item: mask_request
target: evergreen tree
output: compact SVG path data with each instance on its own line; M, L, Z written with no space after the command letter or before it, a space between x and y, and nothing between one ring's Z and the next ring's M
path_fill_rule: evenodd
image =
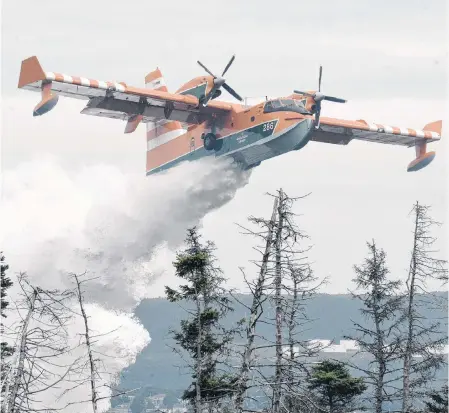
M402 297L398 292L401 282L388 279L389 271L386 264L386 253L377 247L373 240L372 243L368 243L369 255L362 266L355 266L356 278L354 279L358 292L352 293L353 297L359 300L362 305L361 312L367 323L354 323L355 334L344 338L356 341L359 348L359 353L372 356L367 368L362 368L358 365L350 364L355 368L362 371L365 377L365 382L373 386L374 394L369 400L374 400L374 409L376 413L382 413L384 403L395 397L398 391L393 383L401 378L401 369L397 362L401 356L401 339L400 326L404 319L401 315L402 305Z
M4 310L8 307L9 303L6 298L7 296L7 289L11 287L13 283L6 273L9 268L9 267L5 262L5 258L2 252L0 252L0 263L1 285L1 313L2 317L6 317Z
M181 321L180 331L173 331L175 342L190 355L193 381L191 385L183 394L183 398L191 403L196 413L201 413L206 406L210 407L233 393L235 385L235 379L228 374L218 372L218 366L226 357L228 349L228 344L232 341L233 331L224 329L221 325L221 320L228 311L232 311L226 292L222 285L225 280L220 269L215 265L214 246L210 241L202 244L196 228L188 229L186 241L186 249L178 254L174 264L177 276L187 282L176 290L166 286L166 294L169 301L174 302L188 302L193 303L193 309L188 311L191 317Z
M0 252L0 265L1 287L1 316L2 316L0 328L2 337L4 337L4 329L3 318L7 318L5 311L9 304L7 300L7 290L14 284L11 280L7 275L7 271L9 267L5 262L5 258L2 252ZM3 397L7 397L4 395L5 387L5 380L9 370L10 366L6 358L11 356L14 351L13 347L9 346L7 342L1 341L1 377L2 387L1 391Z
M448 413L448 403L449 405L448 396L448 386L447 384L442 387L441 391L433 391L429 393L430 400L425 402L426 408L425 413Z
M361 378L353 378L343 363L325 360L312 368L312 372L308 387L317 394L320 405L320 407L330 413L337 413L350 412L356 398L366 390L366 386Z

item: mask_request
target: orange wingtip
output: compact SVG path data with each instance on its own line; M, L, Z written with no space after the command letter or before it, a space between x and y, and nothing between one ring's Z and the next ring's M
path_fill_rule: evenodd
M441 135L442 127L442 120L439 120L425 125L423 129L424 131L435 132Z
M26 59L22 61L20 75L18 84L18 88L21 88L26 85L38 81L46 79L46 76L36 56L31 57Z

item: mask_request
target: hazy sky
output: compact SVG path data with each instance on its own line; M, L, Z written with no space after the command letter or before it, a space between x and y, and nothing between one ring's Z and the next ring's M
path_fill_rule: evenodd
M37 162L46 154L52 154L70 177L85 166L109 165L120 169L123 174L145 174L145 127L141 125L134 135L123 135L123 122L80 115L85 102L61 98L56 108L44 117L32 118L32 111L39 98L38 94L16 89L21 61L32 55L38 56L45 70L103 80L123 81L142 87L145 74L159 66L171 91L203 71L196 63L197 58L214 71L220 72L234 52L236 59L227 76L228 83L243 96L288 95L293 89L316 88L319 64L323 65L323 92L350 100L344 105L324 103L322 114L416 128L438 119L447 122L446 94L448 53L447 40L447 6L444 0L315 1L311 2L285 1L176 1L152 2L141 0L113 5L110 1L78 1L71 8L58 1L4 0L2 6L2 170L12 173L32 161ZM443 140L429 147L438 153L430 167L416 173L406 173L407 164L414 159L414 149L352 141L347 147L311 143L301 150L265 162L253 171L248 184L238 191L233 200L205 217L203 234L216 242L221 265L234 286L241 286L240 266L252 267L246 262L253 257L254 240L240 234L234 223L244 224L248 215L270 215L271 199L264 194L282 187L291 196L312 195L297 204L297 212L303 214L299 221L308 232L314 245L310 255L317 277L330 276L327 292L345 292L351 285L352 265L361 263L366 253L365 241L375 238L386 251L391 270L398 278L405 275L411 241L412 222L408 214L415 200L432 205L432 215L441 222L447 219L447 143L443 133ZM438 231L440 256L447 259L447 227ZM154 287L153 295L161 292L168 275ZM50 221L42 224L52 226L52 216L42 214Z

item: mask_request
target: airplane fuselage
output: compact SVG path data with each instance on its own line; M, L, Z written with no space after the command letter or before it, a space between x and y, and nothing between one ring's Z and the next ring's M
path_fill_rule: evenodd
M172 153L163 153L170 149L166 145L153 149L153 156L158 159L166 157L171 160L149 171L147 175L159 172L172 167L181 162L196 160L206 156L213 156L218 157L227 156L231 157L244 169L255 167L265 160L303 147L307 143L314 128L314 123L311 117L306 115L304 107L299 112L295 101L288 99L294 106L266 109L270 102L264 102L258 105L246 108L240 105L235 105L235 109L218 124L209 124L205 123L191 127L187 132L177 138L177 145L188 145L189 152L174 158ZM207 135L212 133L217 138L213 149L207 149L204 140ZM283 100L276 100L277 103Z

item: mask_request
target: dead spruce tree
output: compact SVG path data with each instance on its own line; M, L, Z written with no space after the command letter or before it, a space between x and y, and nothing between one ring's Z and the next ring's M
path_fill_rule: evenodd
M318 290L322 283L316 284L317 279L314 275L307 260L307 253L311 247L304 247L304 241L308 239L304 231L299 228L295 221L295 215L292 211L293 203L302 198L289 198L281 188L278 192L279 205L277 226L275 232L274 294L276 337L276 353L275 374L273 390L273 412L290 411L296 408L305 397L308 402L312 401L304 394L302 383L304 378L307 374L307 360L317 354L319 347L313 345L307 340L302 339L303 326L311 323L306 310L306 300L312 296ZM284 338L282 332L287 329Z
M232 341L234 331L225 329L222 325L221 320L232 309L227 292L223 286L225 280L219 267L215 265L214 248L213 243L209 241L202 244L196 228L188 229L186 240L186 249L178 253L174 264L177 276L186 281L186 284L180 285L178 290L166 286L166 294L169 301L174 302L184 302L193 304L193 309L187 309L190 319L182 320L180 331L172 331L176 343L189 355L190 359L187 363L192 371L193 382L183 395L183 399L188 400L196 413L201 413L206 410L211 411L216 410L220 411L220 403L232 395L235 387L235 379L228 373L220 373L219 367L227 357L229 345Z
M306 393L304 379L309 375L307 359L316 356L321 349L321 346L312 344L308 341L302 338L307 327L313 322L307 314L307 301L315 295L321 286L326 280L319 282L315 275L307 262L305 263L290 263L288 266L288 272L290 283L286 288L288 293L287 298L287 304L285 309L287 332L287 351L282 354L287 358L284 362L287 364L286 373L283 410L287 412L302 411L307 406L314 408L317 404Z
M262 238L264 245L264 250L259 252L262 256L260 263L256 261L254 262L259 268L257 280L254 283L247 280L244 272L242 272L252 297L252 302L250 307L245 306L249 312L248 320L246 324L245 341L242 353L242 359L237 381L235 399L235 408L237 412L242 412L244 404L244 396L249 387L250 372L253 366L256 334L256 327L263 313L263 309L262 305L266 298L266 281L268 266L271 257L273 244L273 231L276 222L278 203L277 196L274 201L272 214L270 220L266 220L261 218L250 217L249 221L258 226L262 227L262 232L256 233L243 228L251 234Z
M362 368L359 364L347 363L352 367L362 372L364 376L364 382L373 387L373 394L370 398L370 404L374 403L374 412L383 413L384 402L390 402L398 398L397 382L401 377L402 373L399 361L401 357L401 332L400 327L404 320L402 313L403 296L400 292L401 281L390 281L385 252L377 247L374 241L370 243L366 243L370 253L361 266L354 266L356 277L353 281L356 285L357 292L351 292L353 298L359 300L362 306L360 310L366 322L362 324L353 322L355 333L344 338L356 341L358 348L358 354L370 356L370 361L367 368Z
M407 290L407 296L405 312L406 321L405 342L403 346L403 378L402 413L409 413L413 406L413 398L422 396L421 387L433 379L436 371L445 363L444 357L441 351L443 345L447 343L447 335L443 333L440 321L425 320L420 313L420 308L433 305L433 296L427 289L427 282L432 279L447 282L448 273L445 260L438 259L433 257L433 246L436 240L431 231L438 223L432 219L429 213L429 207L416 202L412 210L414 219L413 242L408 277L406 282Z
M273 386L273 413L279 413L280 409L282 392L283 365L282 360L282 326L283 322L282 289L282 256L281 252L284 228L285 214L285 203L283 190L280 188L278 198L279 197L277 226L275 230L275 263L274 290L275 316L276 338L276 343L275 348L276 352L275 379Z
M79 367L77 372L79 377L77 380L77 385L82 385L87 382L89 382L91 395L91 402L93 413L98 413L98 402L99 400L97 380L99 379L98 364L100 360L94 355L93 342L92 344L93 335L89 327L88 317L85 310L84 297L83 295L82 284L89 280L81 279L77 274L71 274L76 284L76 295L81 316L83 320L84 330L82 334L84 341L83 343L86 351L86 361ZM87 378L84 374L87 369Z
M7 413L29 412L40 411L44 408L52 409L48 406L41 406L40 399L44 393L55 389L66 377L72 371L73 365L65 365L62 359L70 350L67 343L67 324L71 315L66 305L72 296L72 291L46 290L33 285L29 282L24 274L19 274L18 283L21 289L21 296L15 305L21 320L14 328L16 339L15 359L6 384L8 390L4 392L9 396L2 399L2 410Z
M307 250L301 250L299 243L305 236L296 225L291 208L296 199L290 198L280 189L274 199L273 212L270 220L251 217L249 221L263 229L261 231L244 228L246 234L251 234L262 240L264 245L263 250L258 250L262 257L256 264L259 269L257 280L249 283L244 275L252 296L252 306L248 307L249 313L246 329L246 340L243 344L241 367L238 376L238 385L234 408L239 412L244 411L244 399L250 399L247 390L256 388L264 392L269 391L266 396L271 402L272 412L278 412L285 408L283 399L287 392L297 395L298 374L304 367L304 361L296 358L299 353L297 349L301 346L307 350L302 355L310 352L310 346L299 338L296 330L300 323L301 316L304 315L303 300L308 291L312 293L311 287L306 287L314 278L304 255ZM257 334L257 325L261 322L271 324L274 328L274 340ZM267 311L269 301L274 312L273 316L261 320L262 314ZM274 356L267 359L261 359L260 355L274 350ZM274 368L274 377L265 371ZM292 351L285 351L286 347ZM285 333L287 327L287 339Z
M64 408L74 405L91 405L93 413L99 412L99 402L112 397L118 397L122 395L136 391L137 389L122 391L108 383L113 383L116 378L109 373L104 365L104 360L111 356L100 351L97 344L98 340L112 333L112 331L102 333L98 333L93 330L89 321L90 317L86 309L85 284L99 277L94 277L88 278L86 273L80 274L69 273L69 275L75 285L75 294L76 303L72 308L73 316L82 319L82 330L77 334L81 337L77 345L70 350L77 355L76 356L71 375L68 379L62 396L68 395L76 389L82 387L89 387L90 399L78 400L66 403ZM112 395L108 395L111 391Z

